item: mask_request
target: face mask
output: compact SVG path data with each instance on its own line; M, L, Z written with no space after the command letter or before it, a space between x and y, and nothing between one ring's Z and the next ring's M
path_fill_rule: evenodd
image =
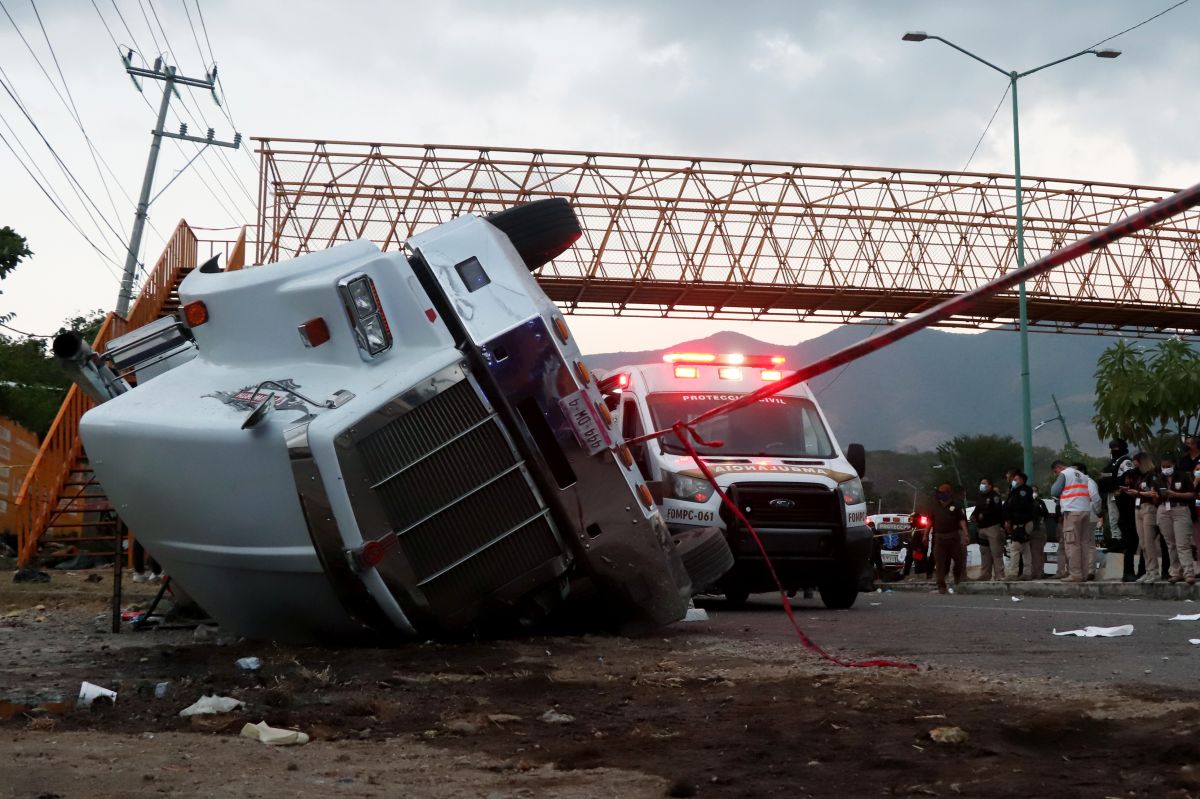
M1032 496L1033 498L1037 498L1038 496L1038 492L1036 491L1032 491Z
M1162 475L1169 476L1173 475L1174 469L1173 467L1162 467Z
M988 492L989 488L988 484L984 483L979 484L979 492L985 494Z
M1194 473L1194 475L1196 478L1200 478L1200 469L1197 469Z
M935 498L939 501L946 501L949 499L949 495L941 492L935 493Z
M1018 486L1018 482L1017 480L1013 480L1010 484L1013 489L1017 488Z

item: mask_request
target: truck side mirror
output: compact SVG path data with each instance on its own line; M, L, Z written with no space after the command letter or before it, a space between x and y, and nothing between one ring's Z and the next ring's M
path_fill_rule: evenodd
M852 443L847 446L846 453L846 458L855 470L860 478L866 476L866 468L865 449L862 444L856 443Z

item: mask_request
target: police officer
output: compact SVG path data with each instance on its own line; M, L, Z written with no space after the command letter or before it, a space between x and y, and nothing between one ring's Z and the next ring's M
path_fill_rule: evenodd
M1140 547L1140 537L1136 520L1137 510L1135 503L1136 489L1140 476L1131 461L1131 467L1123 472L1119 487L1114 493L1117 517L1110 517L1110 526L1116 519L1122 533L1123 567L1122 582L1133 582L1146 574L1146 560L1144 554L1141 560L1141 571L1135 571L1135 560Z
M1157 503L1159 498L1153 484L1153 465L1148 454L1140 451L1132 457L1138 476L1131 494L1135 502L1135 523L1139 539L1145 573L1137 582L1150 583L1158 581L1162 576L1160 561L1160 545L1157 521Z
M980 498L970 518L978 525L982 560L980 580L1003 580L1005 576L1004 557L1005 542L1003 501L989 478L982 478L979 484Z
M954 582L956 586L965 579L965 558L968 535L968 531L965 514L960 504L954 499L952 487L948 484L941 484L935 493L935 501L932 512L935 570L938 593L947 594L946 576L952 561Z
M1012 476L1009 493L1004 506L1005 526L1011 540L1009 546L1009 579L1040 579L1043 575L1045 535L1034 533L1035 510L1033 490L1027 484L1027 474L1016 470ZM1019 573L1022 560L1024 564L1023 576Z
M1160 531L1167 543L1171 563L1169 581L1174 583L1182 580L1193 586L1196 582L1192 551L1191 507L1196 497L1192 473L1175 469L1175 457L1165 455L1161 460L1156 487L1160 499L1157 510L1157 523Z
M1120 490L1124 481L1124 474L1134 468L1125 439L1115 438L1109 441L1111 459L1101 472L1098 485L1105 503L1111 538L1121 540L1120 548L1125 554L1125 574L1129 576L1133 563L1133 557L1130 553L1130 544L1134 545L1132 552L1136 553L1137 537L1135 529L1126 530L1120 526L1121 515L1117 503L1118 496L1123 496Z

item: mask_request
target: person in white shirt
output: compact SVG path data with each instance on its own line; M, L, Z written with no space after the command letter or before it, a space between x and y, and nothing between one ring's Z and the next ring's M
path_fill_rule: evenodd
M1060 575L1065 565L1067 574L1063 582L1083 582L1092 577L1095 549L1093 535L1096 517L1103 517L1098 485L1078 466L1069 466L1060 459L1051 464L1057 479L1051 489L1051 494L1059 500L1062 513L1062 524L1058 559Z

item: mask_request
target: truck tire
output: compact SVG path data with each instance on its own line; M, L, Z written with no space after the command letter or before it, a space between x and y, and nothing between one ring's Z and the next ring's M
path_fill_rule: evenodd
M716 527L707 527L686 532L674 537L676 549L691 580L693 594L700 593L718 581L734 564L734 558L721 529Z
M506 234L530 271L538 269L568 249L581 235L582 231L578 220L568 200L564 198L550 198L512 207L488 216L487 221Z
M854 605L859 591L856 577L855 579L844 579L819 586L819 592L824 605L829 609L835 610L848 609Z

